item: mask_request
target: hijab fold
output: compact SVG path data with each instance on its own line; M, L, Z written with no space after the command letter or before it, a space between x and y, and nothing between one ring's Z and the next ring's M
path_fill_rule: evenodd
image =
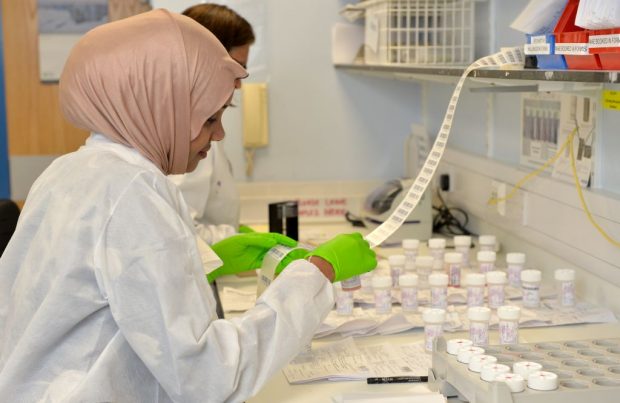
M234 90L235 79L247 76L246 71L228 55L225 49L211 32L190 18L159 9L103 25L87 32L73 48L61 74L59 89L61 109L68 120L77 127L102 134L114 141L135 148L167 174L181 174L187 171L190 141L197 137L205 121L223 107Z

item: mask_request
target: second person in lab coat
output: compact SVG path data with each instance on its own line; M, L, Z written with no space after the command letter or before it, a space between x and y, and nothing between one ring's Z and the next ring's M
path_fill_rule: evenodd
M173 175L169 177L180 189L190 209L198 234L208 244L213 244L236 233L239 228L240 198L232 172L232 167L222 143L218 142L214 144L207 157L199 163L197 168L192 172L182 175ZM248 62L250 47L255 41L255 37L252 27L247 20L234 11L223 5L206 3L193 6L185 10L183 14L193 19L211 31L225 47L232 59L236 61L246 69ZM237 80L235 87L239 90L242 81Z

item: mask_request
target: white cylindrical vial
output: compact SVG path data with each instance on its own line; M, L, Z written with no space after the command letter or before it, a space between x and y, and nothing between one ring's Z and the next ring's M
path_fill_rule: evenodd
M475 346L465 347L460 349L457 354L457 361L461 363L468 364L473 356L478 355L484 354L485 350L483 348Z
M508 387L512 393L519 393L524 391L525 387L525 380L522 375L511 373L504 373L498 375L495 379L495 381L504 382Z
M484 300L486 280L486 276L481 273L468 273L465 277L465 284L467 288L467 303L468 307L480 306L484 306Z
M470 371L480 373L483 366L487 364L493 364L497 363L497 358L493 356L484 354L479 354L481 355L476 355L472 357L468 365L468 368Z
M478 240L479 244L479 251L491 251L495 252L496 250L496 239L495 235L480 235Z
M449 252L444 254L444 260L445 270L449 277L449 285L455 287L460 287L461 279L461 270L462 258L461 253Z
M504 304L505 296L505 286L507 282L507 277L506 273L502 271L497 270L495 271L491 271L486 273L486 280L488 288L488 306L494 309L498 308Z
M403 312L412 312L417 310L418 306L417 294L418 284L418 277L416 274L406 272L400 276L399 280L401 295L401 304Z
M462 348L467 347L473 346L473 344L471 340L458 338L459 339L451 339L447 341L447 343L446 350L448 354L453 355L457 355L459 350Z
M390 268L390 273L392 280L392 287L398 288L399 284L399 279L400 275L404 270L405 260L405 256L401 254L394 255L388 256L388 260Z
M530 374L537 372L542 370L542 365L538 363L534 362L526 361L521 361L513 363L513 373L521 375L526 381Z
M540 270L523 270L521 274L522 302L524 307L529 308L535 308L539 307L540 303L540 285L542 276Z
M403 249L405 257L405 270L415 270L416 266L416 260L418 253L419 245L420 243L418 239L403 239L402 244Z
M543 371L536 371L538 372L531 373L527 379L527 384L528 388L535 390L542 391L550 391L554 390L558 388L558 378L557 374L551 372Z
M428 285L428 276L432 273L434 260L432 256L416 256L416 271L419 277L420 287L426 288Z
M467 313L469 321L469 330L470 338L475 346L484 346L488 345L489 335L489 323L491 316L491 310L487 307L472 307L468 309Z
M557 285L557 290L558 302L559 306L564 307L571 307L575 305L575 271L572 269L557 269L554 273L555 280Z
M480 373L480 378L485 381L489 382L494 381L497 376L501 374L510 373L510 367L503 364L493 363L491 364L486 364L482 366Z
M372 283L372 279L374 275L374 273L372 272L368 272L361 275L360 274L361 288L361 292L364 294L372 294L373 292Z
M361 287L361 281L359 276L354 276L347 279L341 281L341 286L343 290L348 291L352 291L359 290Z
M381 259L379 260L378 260L376 269L374 271L374 275L390 275L390 268L389 261L386 259Z
M443 309L435 309L431 308L424 311L422 315L422 318L424 322L425 342L425 349L429 352L433 351L433 343L434 339L443 335L443 325L445 321L446 315L446 311Z
M428 246L430 254L434 259L435 262L434 267L438 267L443 268L443 263L446 241L444 238L432 238L428 240Z
M454 236L453 240L455 252L461 254L462 260L461 262L463 267L469 267L471 242L471 236L462 235L460 236Z
M342 290L340 284L334 284L336 299L336 310L338 315L345 316L349 316L353 314L353 292L349 291Z
M520 308L516 306L505 305L497 308L497 313L499 320L499 325L498 329L499 335L499 341L501 345L517 344L518 342L519 323L520 313Z
M510 286L517 287L521 287L520 273L523 270L526 258L524 253L513 252L507 253L506 258L508 277L508 282Z
M431 308L447 309L447 288L449 279L447 274L443 273L434 273L429 276L429 283L431 298Z
M494 251L479 251L477 254L477 258L479 270L480 273L486 273L495 270L496 254Z
M382 275L375 275L372 280L372 283L375 300L375 312L378 314L387 314L391 313L392 307L392 298L391 296L392 280L390 276Z

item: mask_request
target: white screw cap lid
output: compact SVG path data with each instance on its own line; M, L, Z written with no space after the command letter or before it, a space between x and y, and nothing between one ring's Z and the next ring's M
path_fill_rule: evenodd
M465 246L470 247L471 245L471 236L454 236L453 241L455 246Z
M406 274L401 274L399 277L399 285L401 288L404 287L414 287L418 285L418 275L413 273L404 273Z
M378 289L391 288L392 286L392 279L390 276L380 275L375 275L372 279L372 287Z
M377 265L375 272L379 273L384 272L389 272L390 268L388 260L384 259L380 259L382 260L378 260Z
M464 280L464 282L466 286L484 286L486 283L486 279L485 274L479 273L469 273L465 276Z
M480 235L478 241L480 245L495 245L496 243L496 239L495 235Z
M498 308L497 311L498 318L502 320L518 320L520 316L520 307L508 305L503 305Z
M531 389L542 391L549 391L557 389L558 385L558 378L557 374L551 372L543 371L536 371L538 372L531 373L527 379L527 386Z
M402 247L405 249L418 249L420 242L418 239L403 239L402 243Z
M525 388L525 381L522 375L511 373L504 373L498 375L495 379L495 381L504 382L513 393L523 392Z
M457 354L457 361L463 363L468 364L473 356L476 355L480 355L484 354L485 350L483 348L474 346L468 346L470 347L465 347L460 349Z
M446 316L446 310L442 309L433 308L425 310L422 314L422 318L425 323L438 324L444 324Z
M406 257L402 254L397 254L395 255L391 255L388 257L388 261L390 266L403 266L405 263Z
M482 366L486 364L493 364L497 362L497 358L493 356L489 355L482 354L480 355L476 355L471 358L468 367L469 370L475 372L481 372Z
M457 338L459 339L451 339L447 341L447 353L453 355L457 355L459 350L462 348L467 347L473 346L473 342L471 340L467 339Z
M541 273L539 270L535 270L531 269L532 270L525 270L521 271L520 277L522 282L540 282L542 277Z
M417 268L421 267L428 268L432 268L433 266L434 258L431 256L417 256L416 259L416 266Z
M489 321L491 316L491 309L487 307L483 307L479 306L480 307L472 307L468 308L467 314L469 320L478 321Z
M495 262L496 260L496 252L492 251L481 251L477 252L477 260L480 262Z
M572 269L559 269L555 270L554 275L555 279L559 281L573 281L575 278L575 271Z
M513 363L513 373L521 375L524 379L528 379L528 376L532 373L542 370L542 365L538 363L534 362L526 361L521 361Z
M449 281L448 275L444 273L434 273L429 275L428 280L430 286L447 286Z
M507 282L507 274L502 271L496 270L494 271L490 271L486 273L486 280L488 284L506 284Z
M443 238L432 238L428 240L428 247L431 248L445 248L446 242L447 241Z
M482 380L489 382L493 381L498 375L508 373L510 372L510 367L503 364L491 363L483 365L480 372L480 376Z
M444 254L444 262L452 264L461 263L463 259L463 257L461 253L451 252Z
M514 252L510 252L512 253L507 253L506 258L506 262L509 264L524 264L526 259L526 257L524 253Z

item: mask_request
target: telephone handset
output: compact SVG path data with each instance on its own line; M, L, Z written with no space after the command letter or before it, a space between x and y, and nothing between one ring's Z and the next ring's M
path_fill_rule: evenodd
M267 87L267 83L250 83L244 82L241 87L242 91L243 138L243 144L244 148L258 148L268 146L269 137Z

